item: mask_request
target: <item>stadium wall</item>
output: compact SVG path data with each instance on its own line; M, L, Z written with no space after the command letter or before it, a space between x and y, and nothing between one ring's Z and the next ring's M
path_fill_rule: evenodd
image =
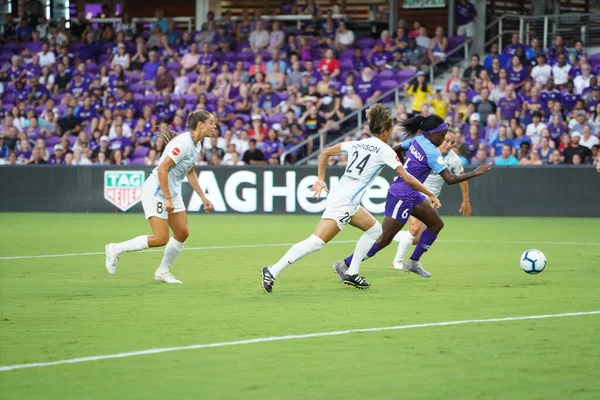
M0 198L0 212L141 212L141 185L152 169L147 167L24 167L0 167L0 179L3 189ZM591 167L496 167L483 177L470 181L470 196L474 215L489 216L549 216L600 217L600 175ZM209 168L197 168L200 182L218 212L245 213L321 213L324 208L324 200L316 201L311 198L309 187L316 179L314 167L278 168L265 168L213 167ZM394 171L388 170L375 180L363 200L363 206L372 213L381 214L384 210L385 195L394 176ZM456 185L444 188L441 197L443 205L441 215L458 215L461 199L460 188ZM200 212L201 201L184 182L182 192L189 212ZM344 170L338 166L328 169L328 187L336 183Z

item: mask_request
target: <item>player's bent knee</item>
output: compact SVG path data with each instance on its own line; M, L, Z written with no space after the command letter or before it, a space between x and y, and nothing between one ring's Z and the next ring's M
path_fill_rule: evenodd
M367 234L371 237L376 240L380 237L383 232L381 224L377 220L376 222L370 229L365 232Z
M174 234L175 239L179 241L180 242L184 242L189 236L189 229L185 228L186 229L179 230L175 233Z

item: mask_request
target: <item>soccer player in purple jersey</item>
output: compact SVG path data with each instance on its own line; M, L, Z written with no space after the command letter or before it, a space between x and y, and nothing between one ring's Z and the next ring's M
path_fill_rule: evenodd
M427 251L436 239L444 224L435 208L417 191L408 186L400 180L396 180L391 186L387 195L384 218L382 226L383 231L371 249L361 254L357 252L344 260L336 262L333 267L342 281L348 273L348 268L355 258L362 260L372 257L379 251L388 246L396 235L403 227L411 214L422 222L428 227L422 233L417 245L409 260L402 265L406 271L416 273L425 277L432 276L423 269L419 261L423 253ZM455 175L449 172L437 147L443 143L448 127L442 118L436 115L425 117L419 116L400 122L409 138L394 148L398 151L402 149L406 150L405 161L404 165L407 171L421 182L424 182L431 172L438 174L450 185L462 182L480 175L490 170L492 162L479 167L474 171L465 174Z

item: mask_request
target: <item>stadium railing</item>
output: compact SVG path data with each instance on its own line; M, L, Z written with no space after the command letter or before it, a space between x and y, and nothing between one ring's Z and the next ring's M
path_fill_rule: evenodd
M403 87L404 83L410 83L417 78L413 75L410 79L397 85L383 93L376 99L372 102L364 105L361 109L352 112L336 123L340 128L344 125L350 124L350 128L347 128L343 135L331 141L326 141L327 133L332 128L325 128L307 138L303 141L285 151L280 157L280 164L285 166L285 161L288 156L307 145L308 143L318 141L319 144L317 149L303 158L296 160L295 165L302 165L317 157L326 146L334 145L342 141L348 135L353 136L362 129L363 123L363 114L372 104L380 102L384 103L392 101L396 105L400 102L400 98L403 97ZM463 44L453 49L446 54L448 60L460 52L464 52L464 60L468 59L470 40L465 40ZM431 83L438 72L436 66L445 62L441 60L428 66Z
M561 34L567 43L572 43L577 40L581 40L587 47L600 45L600 13L570 13L557 15L529 16L506 14L499 17L486 26L484 30L486 38L484 47L486 48L493 43L498 43L501 50L508 39L507 34L519 33L520 43L529 43L532 38L536 37L540 39L544 50L552 45L552 38Z

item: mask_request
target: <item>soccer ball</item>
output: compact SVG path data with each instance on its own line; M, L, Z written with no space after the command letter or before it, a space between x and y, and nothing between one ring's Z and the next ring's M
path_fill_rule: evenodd
M520 258L520 265L524 272L531 274L536 274L540 273L545 269L547 261L545 255L540 251L536 249L529 249L522 254Z

